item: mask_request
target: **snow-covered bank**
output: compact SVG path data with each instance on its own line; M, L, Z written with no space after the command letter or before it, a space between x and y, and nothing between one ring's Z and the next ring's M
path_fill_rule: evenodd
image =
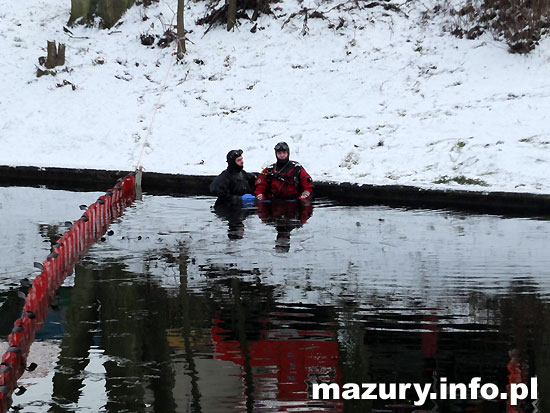
M136 5L125 14L119 27L108 31L79 27L71 28L72 37L62 30L71 9L67 0L37 1L31 8L23 3L0 0L2 28L0 47L0 90L0 164L118 169L132 169L140 161L147 171L213 175L225 167L225 153L234 147L245 150L245 169L258 170L273 160L273 145L283 139L291 145L291 157L300 161L315 179L377 184L400 184L427 187L550 193L548 181L550 135L548 124L550 40L546 39L528 56L508 54L506 47L487 36L473 41L454 38L443 29L453 24L448 14L429 12L435 1L411 2L402 6L403 14L378 7L351 11L337 10L337 1L282 1L277 17L261 16L256 33L250 33L253 23L241 20L241 27L229 34L219 27L202 36L206 28L193 23L204 14L205 2L188 3L185 16L189 42L186 60L170 69L171 49L147 48L139 43L141 33L161 34L173 18L176 0L164 1L147 9ZM54 76L35 77L37 58L45 53L46 39L67 43L67 65ZM288 16L303 6L325 12L330 21L308 18L308 34L303 36L303 17L296 17L281 29ZM153 111L166 78L166 86L153 122ZM346 24L338 30L328 29L329 22L339 23L341 17ZM139 159L146 137L148 145Z

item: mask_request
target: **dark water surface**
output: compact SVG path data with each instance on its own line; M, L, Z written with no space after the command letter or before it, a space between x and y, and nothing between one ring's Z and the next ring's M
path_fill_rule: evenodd
M319 202L311 210L285 205L265 211L213 211L213 198L144 197L111 227L113 232L90 250L66 285L60 289L48 323L33 345L29 359L47 367L43 374L22 380L29 390L14 401L25 412L103 411L116 412L348 411L353 412L532 412L532 400L510 408L505 401L462 401L428 400L423 407L413 406L416 396L408 391L405 400L311 400L310 383L435 383L443 377L449 382L469 383L472 377L481 377L483 383L495 383L503 393L509 384L538 378L538 409L549 412L550 378L550 221L467 215L454 212L342 206ZM22 303L15 288L1 292L0 323L1 337L6 337ZM51 220L35 227L45 242L61 221Z

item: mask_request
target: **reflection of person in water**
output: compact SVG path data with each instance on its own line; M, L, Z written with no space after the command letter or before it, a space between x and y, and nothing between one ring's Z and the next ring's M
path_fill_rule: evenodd
M241 367L238 384L246 398L240 411L257 411L256 406L269 405L269 411L325 411L340 412L344 410L342 400L316 400L313 408L311 397L308 393L308 385L315 382L340 383L341 379L338 338L334 329L327 327L333 324L337 314L332 306L296 306L289 303L282 304L277 301L277 287L264 283L248 282L239 277L228 279L216 278L211 290L208 308L214 309L211 330L212 343L214 348L213 358L224 362L219 380L223 383L223 371L231 371L230 362Z
M228 220L228 237L231 239L242 239L244 232L244 226L243 222L250 212L245 208L254 206L255 198L253 192L255 176L243 170L244 163L242 154L242 150L230 150L226 157L228 168L215 178L210 187L210 191L218 196L214 209L215 213L222 218Z
M244 221L253 210L242 207L238 205L221 202L216 202L214 206L214 211L217 216L228 222L228 239L242 239L244 235Z
M311 202L307 200L305 201L273 200L270 202L262 202L258 203L257 208L258 215L264 224L276 226L277 236L275 244L275 249L280 252L288 252L290 248L290 233L293 229L301 227L311 217L313 209Z

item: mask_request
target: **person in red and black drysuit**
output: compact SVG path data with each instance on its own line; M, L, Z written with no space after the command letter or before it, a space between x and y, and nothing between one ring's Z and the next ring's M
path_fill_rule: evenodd
M293 199L308 200L311 198L313 190L313 183L311 177L303 167L297 162L289 160L290 150L287 142L280 142L274 147L275 151L277 162L270 166L264 169L255 181L255 191L256 199L262 201L276 199Z

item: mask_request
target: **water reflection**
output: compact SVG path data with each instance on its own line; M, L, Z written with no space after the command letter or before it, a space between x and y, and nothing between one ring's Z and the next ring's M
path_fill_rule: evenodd
M244 238L245 226L244 221L255 212L264 224L275 227L277 234L275 242L275 250L278 252L288 252L290 249L290 235L292 230L300 228L306 223L313 213L313 204L309 201L299 200L271 200L273 201L257 202L255 208L245 207L241 207L241 205L231 204L217 201L212 208L218 217L227 222L228 228L227 234L228 238L234 240Z
M423 411L458 412L533 412L530 400L512 408L506 401L464 401L428 400L423 407L414 406L415 395L409 390L403 400L313 401L309 395L312 382L361 383L439 383L443 377L449 382L469 383L473 376L497 385L501 391L537 375L539 386L539 409L547 412L550 392L550 320L547 241L549 222L460 215L443 212L317 206L314 215L300 212L267 215L267 226L253 214L241 220L247 235L237 241L226 238L227 225L209 211L212 198L178 199L146 198L113 227L113 235L92 249L75 271L74 284L60 290L57 309L51 311L49 324L40 339L61 338L60 351L51 379L51 398L44 407L33 404L33 386L15 402L25 411L219 412L292 411L401 412ZM280 217L289 218L292 243L284 255L272 250ZM6 326L19 305L15 289L3 293L0 326ZM43 227L42 237L50 237Z
M187 283L187 252L182 250L178 262L181 284L177 291L163 288L142 275L128 272L123 263L95 266L90 263L77 266L74 286L60 304L63 309L64 334L53 378L52 400L48 411L59 412L78 408L87 389L84 383L90 350L101 349L103 356L103 395L95 396L106 401L99 410L111 412L154 412L296 411L305 407L312 411L412 411L415 397L410 391L403 401L311 401L308 387L312 382L361 383L437 382L438 378L446 377L449 382L467 383L476 375L504 390L512 383L526 382L536 374L539 379L540 407L547 405L548 370L549 307L535 295L511 290L508 296L496 299L482 295L471 297L481 311L491 311L493 322L454 325L452 317L438 317L438 309L418 309L428 314L413 316L384 311L356 316L365 310L360 303L369 300L342 301L339 306L308 305L278 302L275 286L262 283L259 276L255 282L244 281L240 276L218 277L221 268L205 269L210 282L204 291L191 290ZM431 401L423 408L431 411L480 412L506 411L506 402L471 402ZM529 401L507 411L521 412L533 411Z
M230 239L242 239L245 231L244 220L253 213L253 209L249 208L244 208L239 205L230 204L222 202L216 202L213 208L216 215L223 220L227 222L228 227L227 236Z
M260 283L247 283L235 277L214 282L204 293L192 292L186 287L186 255L182 249L180 266L182 284L178 291L168 291L136 274L128 273L119 262L98 269L79 264L69 300L63 301L65 333L53 380L52 402L49 411L58 412L77 407L85 389L84 380L89 351L93 347L103 349L104 383L106 403L100 410L112 412L245 411L289 409L313 405L318 409L342 407L341 403L332 401L310 402L308 395L308 383L315 381L340 381L337 335L336 314L331 307L310 306L302 308L277 303L273 297L274 288Z
M275 244L275 250L279 252L288 252L290 249L290 234L293 229L301 228L308 220L311 216L313 212L313 208L312 203L308 200L273 200L269 202L258 202L257 207L257 213L263 223L274 226L277 232Z
M0 226L3 236L0 240L0 291L18 287L21 279L28 277L33 271L33 261L42 262L50 252L52 238L64 227L64 222L78 219L82 213L78 206L82 204L94 202L101 193L93 192L86 193L63 191L55 191L36 188L14 187L0 187Z
M52 404L49 411L56 412L71 410L79 405L86 376L83 372L89 361L88 356L92 348L102 348L104 357L104 386L107 403L102 407L102 411L117 412L123 411L134 412L146 411L145 406L149 400L155 411L174 411L173 377L166 333L168 326L164 305L166 292L154 285L144 282L128 283L135 275L126 273L122 264L115 264L100 270L79 265L76 272L75 283L66 306L64 325L66 331L60 345L61 349L53 378Z

